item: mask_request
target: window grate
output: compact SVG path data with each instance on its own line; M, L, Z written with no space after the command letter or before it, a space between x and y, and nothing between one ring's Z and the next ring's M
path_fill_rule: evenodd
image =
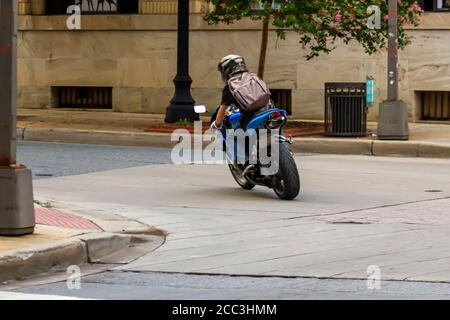
M442 91L421 91L422 116L422 120L430 120L445 121L450 120L450 92Z
M69 6L76 5L80 6L82 13L87 14L109 14L122 13L137 14L139 11L139 0L46 0L45 4L46 6L46 15L63 15L67 14L67 10Z
M82 108L105 109L112 109L112 87L56 87L58 100L57 106L63 108Z
M292 90L288 89L271 89L270 88L272 101L274 102L276 107L282 109L286 110L288 115L292 115Z
M421 7L426 11L450 11L450 0L419 0L418 2Z

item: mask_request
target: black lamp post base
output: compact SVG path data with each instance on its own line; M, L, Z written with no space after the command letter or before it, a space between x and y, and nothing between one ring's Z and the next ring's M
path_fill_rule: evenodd
M194 105L192 104L180 104L172 103L167 107L166 112L165 122L170 123L174 123L181 120L186 120L190 122L198 121L199 120L199 116L196 112L195 114Z
M170 123L174 123L181 120L186 120L190 122L199 121L199 115L195 112L194 108L195 102L191 95L191 88L192 80L189 75L177 75L174 80L175 92L169 106L167 107L166 112L165 122Z

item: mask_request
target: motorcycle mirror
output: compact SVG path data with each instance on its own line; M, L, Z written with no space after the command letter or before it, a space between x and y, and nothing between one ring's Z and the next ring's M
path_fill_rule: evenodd
M205 105L197 105L193 107L195 108L194 109L195 113L200 114L205 113L209 112L208 111Z

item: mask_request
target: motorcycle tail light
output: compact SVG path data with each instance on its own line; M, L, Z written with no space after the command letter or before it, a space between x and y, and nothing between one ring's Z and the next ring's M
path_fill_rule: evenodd
M272 113L268 116L269 120L271 120L282 117L282 112L275 112L273 113Z
M274 130L272 129L277 129L285 125L285 118L282 116L279 117L275 119L271 120L270 120L266 123L266 127L269 129Z

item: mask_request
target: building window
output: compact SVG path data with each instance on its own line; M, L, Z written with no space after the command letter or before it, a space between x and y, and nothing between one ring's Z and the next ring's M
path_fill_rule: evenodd
M67 8L72 5L79 5L83 13L88 14L103 14L126 13L130 14L139 12L139 0L46 0L46 13L50 15L59 15L67 13Z
M427 11L450 11L450 0L422 0L418 2L424 10Z
M292 90L288 89L270 89L271 93L271 97L276 107L282 109L286 110L288 115L292 115Z

